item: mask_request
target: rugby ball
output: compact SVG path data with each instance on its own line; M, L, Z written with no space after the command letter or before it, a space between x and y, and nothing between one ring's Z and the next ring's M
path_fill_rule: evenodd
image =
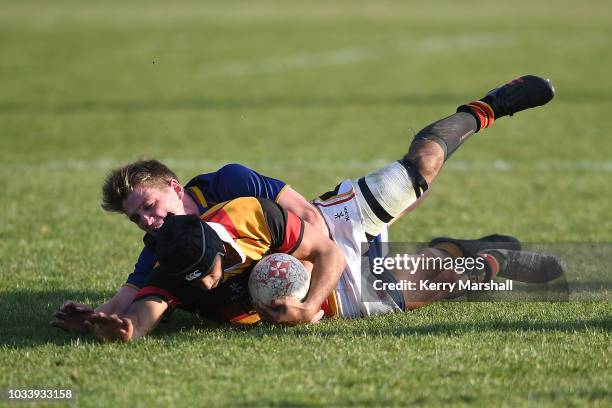
M255 266L252 271L249 278L248 285L251 298L254 303L258 300L267 305L271 304L272 300L283 298L291 298L301 300L305 298L309 288L310 278L308 273L301 262L293 256L282 253L275 253L262 258Z

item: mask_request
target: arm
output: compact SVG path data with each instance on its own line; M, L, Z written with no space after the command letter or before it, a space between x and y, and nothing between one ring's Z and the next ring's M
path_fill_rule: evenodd
M126 313L133 301L140 288L144 286L147 281L147 278L151 272L156 262L156 256L147 245L148 240L152 237L147 234L143 239L145 246L142 250L134 267L134 271L129 275L127 281L110 300L96 308L94 312L101 312L107 314L115 314L122 315Z
M303 237L299 247L291 254L299 260L307 260L313 264L310 287L307 297L303 303L294 299L276 299L270 307L261 303L257 303L257 309L263 319L277 323L294 324L315 322L321 318L320 307L335 288L346 265L345 258L336 244L309 224L305 222Z
M306 222L310 224L326 236L328 235L328 229L321 215L317 209L300 194L289 186L286 186L281 192L277 198L277 203L283 208L288 211L291 211Z
M313 225L324 234L328 234L326 225L318 210L300 194L280 180L262 175L253 170L239 164L233 163L224 166L217 171L215 175L215 182L218 198L224 201L233 199L239 197L247 197L251 196L256 197L266 198L274 201L286 210L294 213L307 222Z
M50 324L53 327L59 328L65 331L72 332L83 333L87 331L87 328L84 323L92 317L94 311L90 306L68 300L64 302L60 308L54 313L55 320L51 321Z
M66 301L54 315L56 320L50 322L51 326L59 328L67 331L80 332L86 332L87 328L84 324L85 321L90 319L94 313L99 312L107 315L114 314L122 315L126 313L141 286L146 282L147 277L153 268L156 262L155 254L146 246L147 235L144 236L145 246L141 252L135 265L134 270L129 276L127 281L117 292L111 299L94 309L87 305L76 303L72 301Z
M96 313L101 312L107 314L119 314L117 315L125 314L132 303L138 291L138 289L130 285L123 285L115 295L109 300L105 303L98 306L95 310Z
M117 341L128 342L137 339L146 335L154 329L160 321L168 306L167 302L157 297L151 296L135 302L129 308L125 316L119 317L115 314L108 315L102 312L96 313L92 316L91 321L86 322L85 324L95 337L102 342Z
M85 322L90 320L95 313L103 313L107 315L114 314L125 314L130 306L138 290L132 286L124 285L120 289L110 300L94 309L87 305L78 303L71 301L66 301L54 314L55 320L51 321L50 325L70 332L85 333L87 329Z

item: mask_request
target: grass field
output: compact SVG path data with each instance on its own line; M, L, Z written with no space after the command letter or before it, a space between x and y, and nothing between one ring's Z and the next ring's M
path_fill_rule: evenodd
M173 167L182 179L238 161L265 174L284 179L307 197L326 191L342 178L358 176L402 155L416 131L502 82L528 72L551 77L559 94L549 106L501 120L485 133L477 135L452 157L423 206L392 228L395 241L426 241L437 235L474 237L493 232L511 233L530 243L612 243L611 189L612 117L612 7L608 1L561 1L391 2L290 2L110 1L102 2L5 0L0 7L0 136L0 388L61 388L75 390L77 406L382 406L393 405L562 406L612 406L611 336L612 308L609 302L521 303L443 303L406 314L293 328L212 326L180 313L151 337L130 345L104 345L46 327L55 309L67 298L98 304L109 298L130 273L141 245L141 233L121 217L105 214L99 207L101 181L109 168L141 156L158 158ZM609 268L598 271L609 279Z

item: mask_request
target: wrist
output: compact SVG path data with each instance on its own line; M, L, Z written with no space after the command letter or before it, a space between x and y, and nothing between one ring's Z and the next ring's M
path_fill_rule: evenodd
M303 303L305 311L306 316L310 319L315 316L315 315L320 309L320 304L317 302L307 301Z

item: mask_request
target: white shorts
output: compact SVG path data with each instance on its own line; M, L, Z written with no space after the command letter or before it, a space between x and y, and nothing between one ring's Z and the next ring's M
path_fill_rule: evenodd
M319 209L330 231L330 236L340 248L346 259L347 266L344 271L335 290L340 317L354 318L396 311L400 309L390 296L378 302L362 302L362 282L361 271L362 243L367 242L363 217L358 201L360 190L355 188L353 180L345 180L334 190L312 201L314 205ZM386 226L381 232L386 241L388 235Z

